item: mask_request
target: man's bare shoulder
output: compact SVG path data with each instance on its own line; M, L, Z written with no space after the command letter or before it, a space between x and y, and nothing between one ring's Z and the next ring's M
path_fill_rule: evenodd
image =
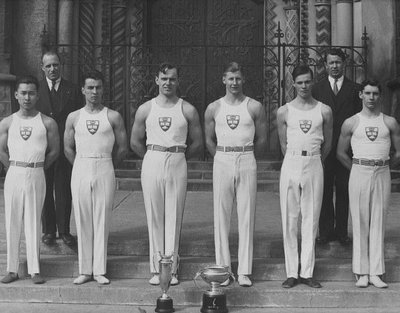
M198 115L197 109L191 104L188 102L184 100L183 99L182 106L182 110L185 117L186 118L190 120L191 120Z
M288 109L288 104L290 103L287 103L283 105L284 106L279 107L277 111L277 115L285 115L287 113Z
M121 114L117 111L109 108L107 108L107 116L109 121L112 125L116 125L121 123L122 122L122 118Z
M327 105L321 102L320 101L321 105L321 110L322 114L332 114L332 109Z
M394 117L384 114L383 113L383 117L385 125L391 130L396 128L400 126L399 125L397 121Z
M74 122L75 122L75 121L79 116L80 112L80 108L79 110L74 111L68 114L67 120Z
M214 116L218 111L220 107L221 103L218 99L209 104L206 109L206 114L208 114Z
M13 114L4 118L0 121L0 130L3 132L9 129L10 126L12 122L13 118Z
M249 98L248 107L249 110L253 110L257 111L261 109L263 107L261 103L258 101L252 98Z
M357 114L354 115L348 118L343 122L342 126L342 130L348 131L352 131L357 127L359 122L359 118Z
M152 105L152 101L150 100L147 101L141 105L140 105L136 111L135 116L137 118L141 118L146 119L151 109Z

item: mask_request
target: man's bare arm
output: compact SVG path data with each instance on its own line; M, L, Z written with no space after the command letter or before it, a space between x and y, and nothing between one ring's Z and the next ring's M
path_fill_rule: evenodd
M9 155L7 143L8 141L8 131L12 121L12 116L10 116L3 119L0 123L0 160L3 165L7 168L9 167Z
M391 165L392 167L396 167L399 165L400 161L400 127L396 120L392 117L384 115L384 121L390 131L390 133L392 145L395 151L391 161Z
M121 161L125 159L127 152L127 136L123 120L121 115L116 111L112 110L108 110L108 117L111 124L113 128L115 138L115 142L113 152L113 159L114 167L118 165Z
M183 111L184 115L188 122L188 144L186 152L186 158L189 159L193 157L197 157L202 154L203 142L202 130L200 124L199 116L197 111L193 106L188 103L184 102Z
M79 110L74 112L70 113L67 118L66 123L64 135L64 153L66 157L71 164L73 164L76 156L75 141L75 137L74 139L75 133L75 121L78 115Z
M287 148L287 105L283 105L285 106L280 107L277 112L277 121L278 135L281 149L283 156L285 156Z
M216 102L212 102L207 108L205 112L205 138L206 146L210 154L213 156L215 155L216 151L217 142L215 130L215 123L216 105L217 107Z
M267 140L267 134L268 130L267 127L267 123L265 109L262 104L256 101L251 100L251 106L250 110L254 112L254 117L253 117L255 125L255 136L254 141L255 155L257 158L262 157L265 152L266 148Z
M44 169L48 169L57 159L60 153L60 140L57 123L52 118L42 115L43 122L46 128L47 132L47 149L45 159Z
M134 123L132 127L130 142L130 147L139 157L143 158L147 150L145 142L146 129L145 122L147 117L150 110L150 102L146 102L146 103L140 106L136 112L135 117Z
M324 141L321 147L321 157L322 161L324 161L328 155L331 150L332 146L333 120L331 107L324 105L323 105L322 111L323 121L323 131Z
M341 130L341 135L340 133L336 154L337 158L346 168L350 170L352 166L352 161L348 153L350 146L351 139L355 122L357 122L358 123L354 116L352 117L347 119L343 124Z

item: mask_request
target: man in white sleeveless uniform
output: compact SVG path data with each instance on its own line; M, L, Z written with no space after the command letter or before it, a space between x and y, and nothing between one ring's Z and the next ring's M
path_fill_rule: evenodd
M385 273L384 254L384 228L385 214L388 208L391 189L391 184L389 164L389 156L391 140L395 149L394 162L398 164L400 157L400 128L395 119L382 113L379 101L381 88L377 81L365 81L359 94L363 104L362 111L347 119L343 124L337 150L337 156L346 168L351 169L349 182L350 210L352 218L353 234L353 270L357 278L356 287L367 287L370 283L379 288L386 288L387 284L381 280L379 276ZM351 146L353 153L353 159L349 158L348 151Z
M59 138L57 125L54 120L40 113L36 108L36 104L39 98L38 94L39 82L35 77L28 76L17 79L15 97L19 104L19 111L2 120L0 124L0 160L8 170L5 180L4 187L5 213L7 244L7 269L8 273L0 282L5 283L10 283L18 279L19 255L19 246L22 227L24 225L26 244L26 252L28 271L34 283L39 284L44 283L44 279L40 275L39 260L40 254L41 214L46 192L46 188L44 172L57 158L59 154Z
M159 88L159 95L139 107L136 113L131 135L130 145L133 151L143 159L141 178L143 194L148 225L149 239L150 270L153 275L149 282L153 285L159 285L159 253L166 255L173 255L173 264L171 286L179 283L177 275L179 242L187 188L187 166L186 159L198 155L202 146L202 134L198 114L194 106L179 98L176 93L179 84L178 69L173 65L164 63L159 66L155 81Z
M91 280L91 275L100 284L108 284L109 280L104 276L106 272L107 250L109 227L115 192L115 176L113 163L117 164L124 156L127 150L127 139L124 125L121 115L117 112L106 107L102 104L103 84L104 80L102 74L97 71L85 73L82 82L82 92L85 97L86 105L81 109L70 113L67 119L64 137L64 153L73 166L71 184L72 198L77 229L79 268L79 276L74 280L74 284L82 284Z
M231 258L229 248L229 237L231 213L235 199L237 204L239 242L238 253L238 281L241 286L251 286L252 282L248 276L252 274L254 218L255 214L257 185L257 168L254 150L259 157L265 148L267 131L266 124L265 109L260 103L244 95L243 90L244 76L241 66L234 61L226 66L223 75L223 82L226 88L226 95L207 106L205 114L205 126L206 144L210 154L214 157L213 176L214 222L216 264L231 266ZM230 283L229 279L221 285L226 286Z
M284 158L281 170L280 185L280 202L282 218L283 238L287 279L283 282L282 287L287 288L292 288L299 282L314 288L320 288L321 284L313 279L313 275L315 260L315 240L318 228L318 224L322 201L323 191L323 168L322 163L330 151L332 138L332 111L328 106L314 99L311 94L313 74L310 68L305 65L299 65L293 71L292 75L297 96L294 100L279 108L277 114L278 131L281 148ZM299 274L298 231L298 221L300 213L302 217L301 232L301 241L300 272Z

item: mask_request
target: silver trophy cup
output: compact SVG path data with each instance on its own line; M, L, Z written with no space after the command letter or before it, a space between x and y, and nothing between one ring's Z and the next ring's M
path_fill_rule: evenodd
M199 287L196 282L198 277L201 277L205 282L211 286L211 289L204 292L201 313L227 313L228 311L226 304L226 296L223 291L220 287L221 283L222 283L231 277L234 279L233 275L230 271L228 266L217 265L213 265L205 268L199 271L195 276L194 281L197 287Z
M163 255L159 252L159 269L160 285L162 293L162 296L157 299L157 306L154 312L163 313L171 313L175 311L173 307L173 300L166 294L169 289L172 276L173 254L169 255Z

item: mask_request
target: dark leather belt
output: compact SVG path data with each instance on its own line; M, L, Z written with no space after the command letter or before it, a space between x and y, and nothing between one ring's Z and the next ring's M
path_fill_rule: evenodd
M315 151L297 150L291 150L289 149L285 152L289 155L309 156L315 156L320 155L320 151Z
M381 160L365 159L361 159L353 158L352 161L353 164L356 164L366 166L385 166L389 165L389 160Z
M18 161L10 160L10 166L14 166L28 168L39 168L44 166L44 162L35 162L27 163L29 162Z
M239 152L252 151L254 150L254 146L217 146L216 149L217 151L226 152Z
M150 144L152 145L147 145L147 150L151 150L155 151L166 152L179 153L183 153L186 151L186 147L182 146L176 146L166 147L158 145L156 145Z

